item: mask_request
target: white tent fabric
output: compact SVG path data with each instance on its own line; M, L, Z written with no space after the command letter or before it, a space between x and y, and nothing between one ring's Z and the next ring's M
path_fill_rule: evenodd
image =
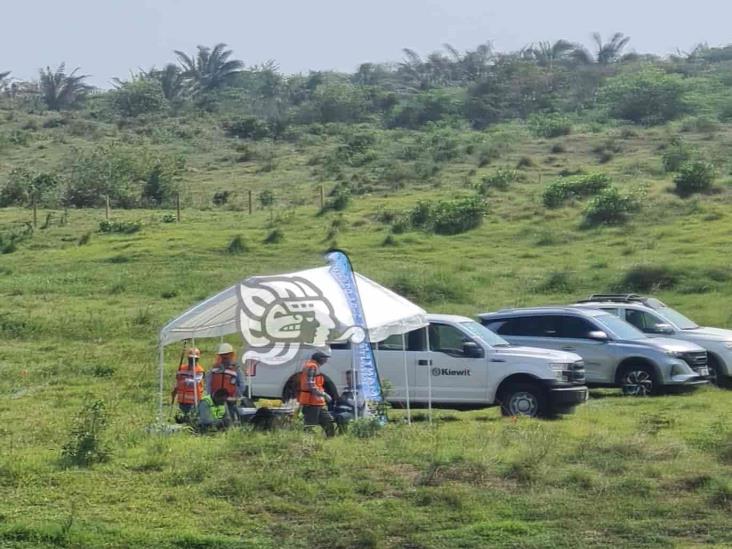
M180 316L170 322L161 330L159 339L161 347L184 339L218 337L239 332L237 321L239 317L239 292L255 291L248 289L247 283L265 283L276 289L279 283L286 289L289 280L304 279L316 287L330 304L337 323L342 326L354 326L353 317L345 296L329 272L330 267L326 266L297 272L269 277L253 277L224 290L189 309ZM382 341L388 337L412 331L427 325L426 312L421 308L388 289L361 275L354 273L363 308L369 340L373 342Z

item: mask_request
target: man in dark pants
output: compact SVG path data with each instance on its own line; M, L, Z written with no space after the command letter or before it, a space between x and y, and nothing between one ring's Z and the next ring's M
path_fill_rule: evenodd
M312 429L320 424L328 438L335 435L335 425L332 417L325 407L327 402L332 401L331 396L327 394L324 388L325 378L320 372L320 368L326 363L329 357L326 353L320 351L313 353L310 359L305 362L300 378L298 400L301 405L306 429Z

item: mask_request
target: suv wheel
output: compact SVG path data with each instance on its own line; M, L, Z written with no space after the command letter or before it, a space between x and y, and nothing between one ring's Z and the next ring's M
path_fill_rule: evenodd
M501 399L501 411L504 416L514 416L543 417L547 415L547 398L540 386L530 383L513 383L502 390Z
M637 366L629 366L624 369L620 377L620 383L623 394L633 396L649 396L657 393L658 389L656 377L652 369L647 366L639 365Z

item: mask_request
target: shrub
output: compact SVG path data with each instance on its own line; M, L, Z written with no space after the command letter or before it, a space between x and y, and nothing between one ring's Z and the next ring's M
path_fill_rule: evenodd
M30 238L33 234L33 227L29 222L24 225L2 233L0 233L0 254L9 254L15 252L19 243Z
M92 402L85 404L77 418L75 423L71 430L68 441L62 449L62 457L67 464L80 467L88 467L93 464L108 460L109 452L101 437L107 425L107 418L105 405L100 399Z
M174 223L178 220L177 219L176 215L170 214L166 214L160 219L164 223Z
M499 168L496 172L483 178L481 183L478 188L479 192L484 193L491 189L495 189L504 191L507 190L510 184L520 180L521 176L518 171L508 168Z
M429 273L425 272L411 272L401 273L391 280L389 287L399 294L417 303L427 304L444 302L453 303L469 303L472 298L469 288L460 280L450 273L444 272Z
M349 189L339 186L334 191L329 199L325 201L322 208L319 213L321 215L330 211L342 211L346 209L350 202L351 194Z
M106 220L99 223L99 232L106 233L134 234L142 229L142 222L111 221Z
M223 127L227 136L254 140L263 139L271 136L270 128L266 122L253 116L246 116L244 117L235 119L224 122Z
M446 201L439 201L434 203L422 201L408 214L410 222L413 227L440 234L449 235L462 233L477 227L482 223L487 207L484 199L478 195Z
M82 234L78 241L78 246L82 246L86 245L90 242L92 234L91 232L87 232L83 234Z
M677 172L683 165L691 160L692 156L692 149L684 141L677 137L674 137L671 141L662 154L662 164L665 172Z
M575 291L576 287L571 274L565 271L555 271L549 273L545 279L536 287L536 291L540 293L571 293Z
M219 191L214 194L212 200L213 204L217 206L222 206L228 203L229 199L232 194L230 191L226 190L227 191Z
M581 175L564 177L549 184L545 189L543 193L543 202L546 207L551 208L555 208L560 206L569 199L585 197L594 195L606 188L610 185L610 179L607 175L600 173L595 174Z
M617 291L653 292L659 289L665 289L674 287L678 281L679 278L677 273L671 269L665 266L651 265L637 265L628 269L616 286Z
M165 105L165 98L159 82L155 80L145 79L134 79L136 80L122 83L118 89L109 92L109 96L113 109L118 113L124 117L135 117L147 114L157 113L164 109Z
M674 179L676 194L682 197L690 196L691 194L709 192L712 188L715 176L715 170L713 165L707 162L700 160L684 163L679 169L679 172Z
M553 138L571 134L572 126L571 121L566 117L560 114L554 113L548 114L538 114L534 115L529 118L529 129L536 137Z
M605 104L611 116L641 124L659 124L675 118L684 113L688 108L685 98L685 86L682 76L675 74L667 74L658 68L649 68L632 74L622 74L609 78L604 86L600 91L600 102Z
M623 223L627 218L628 214L638 211L641 206L641 202L640 198L632 194L623 194L615 187L609 187L604 189L594 198L590 202L587 206L584 212L584 222L586 226L596 226L602 224L614 225Z
M21 206L29 205L35 200L38 205L51 205L55 203L57 198L57 191L62 181L58 175L45 172L33 172L24 168L17 168L12 170L8 176L5 184L0 190L0 207Z
M284 234L282 230L277 227L270 232L264 240L264 244L276 244L282 242L284 239Z
M348 424L348 433L353 436L359 438L369 438L373 437L381 430L382 426L381 419L377 416L370 416L372 417L360 418L353 421Z
M248 248L244 241L243 237L240 235L236 235L231 241L227 248L227 253L234 255L242 254L248 251Z

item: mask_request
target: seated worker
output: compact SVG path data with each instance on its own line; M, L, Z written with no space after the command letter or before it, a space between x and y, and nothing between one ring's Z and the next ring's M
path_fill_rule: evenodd
M198 421L199 426L202 432L213 430L224 430L232 424L231 417L228 410L227 404L228 392L223 389L219 389L212 395L207 395L203 397L199 404L198 410L199 414Z
M203 396L203 391L204 369L199 365L200 355L200 351L196 348L191 348L188 353L186 362L181 363L176 374L176 384L171 393L171 406L177 400L179 408L176 418L176 423L185 423L190 421L191 413L198 402L200 402Z
M221 343L217 351L216 362L214 366L209 372L206 378L206 392L210 395L215 394L218 390L222 389L226 391L228 396L227 401L230 408L229 412L231 417L236 420L239 416L236 412L236 401L244 395L246 386L244 377L241 371L236 364L236 358L233 347L227 343Z

